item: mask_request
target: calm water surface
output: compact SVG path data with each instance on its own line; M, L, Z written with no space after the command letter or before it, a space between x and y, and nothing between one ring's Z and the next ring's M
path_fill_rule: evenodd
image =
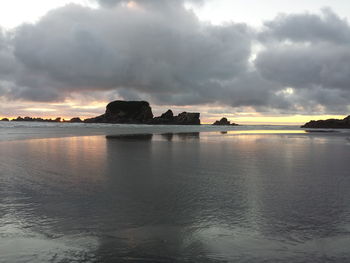
M233 262L350 262L350 141L348 137L329 134L254 134L220 133L216 132L129 136L93 136L7 141L0 141L0 262Z

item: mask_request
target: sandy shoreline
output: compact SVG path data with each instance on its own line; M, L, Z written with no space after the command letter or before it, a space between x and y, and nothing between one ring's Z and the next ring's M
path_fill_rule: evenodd
M232 262L244 259L250 262L290 262L291 258L299 262L322 262L326 254L337 262L350 257L349 249L350 203L348 167L350 148L346 135L333 133L305 134L298 130L270 131L264 134L262 130L239 132L185 132L174 134L159 130L160 135L126 136L106 138L107 131L115 134L116 129L92 128L70 129L54 127L16 128L11 138L18 136L21 140L0 142L0 169L0 253L4 262L35 261L48 262L54 258L58 262L70 261L85 262L119 262L132 257L154 262L181 262L185 258L192 262ZM34 136L28 131L38 131L36 137L49 136L60 131L59 136L74 136L78 137L29 140Z
M33 139L55 138L85 136L102 136L124 134L152 134L175 133L200 132L228 132L233 135L246 134L303 134L309 136L345 136L350 135L350 130L341 130L334 132L328 132L329 130L314 130L314 133L305 132L307 129L302 129L297 126L252 125L232 126L214 126L210 125L192 126L162 125L126 125L104 124L81 124L49 123L13 123L0 123L0 141L7 141Z

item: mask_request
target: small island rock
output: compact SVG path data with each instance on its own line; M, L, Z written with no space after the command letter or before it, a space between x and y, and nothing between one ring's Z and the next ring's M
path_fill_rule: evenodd
M216 121L211 125L220 126L236 126L239 124L232 123L229 121L228 120L226 117L224 117L221 120L217 121Z
M151 124L170 124L174 122L174 116L172 110L169 109L168 111L164 113L160 116L159 117L155 117L152 121Z
M159 117L155 117L150 124L160 124L167 125L165 124L172 125L200 125L200 113L195 113L183 112L176 116L174 116L173 112L169 110L160 116Z
M67 122L74 123L82 123L83 122L79 117L75 117L71 119Z
M113 101L107 105L105 113L97 117L91 118L84 120L84 122L91 123L115 123L136 124L147 124L153 119L153 115L152 110L148 102L144 101Z
M200 125L200 113L195 113L183 112L176 116L174 118L174 124L179 125Z
M93 118L85 119L84 122L89 123L109 123L132 124L145 124L162 125L160 124L169 125L200 125L200 113L195 113L183 112L176 116L174 116L173 112L169 110L158 117L153 118L152 110L148 102L144 101L115 101L108 104L106 108L106 112L99 116Z

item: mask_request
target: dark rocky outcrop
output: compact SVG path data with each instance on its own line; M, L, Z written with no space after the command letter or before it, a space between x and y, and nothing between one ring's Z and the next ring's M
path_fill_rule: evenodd
M313 120L300 127L303 128L325 128L344 129L350 129L350 115L345 118L341 120L342 119L334 119L320 120L316 120L318 121Z
M170 125L200 125L200 113L183 112L175 116L171 110L169 110L158 117L153 118L152 110L148 102L144 101L122 101L118 100L107 104L105 113L96 117L85 119L83 122L79 117L75 117L69 120L63 120L59 117L55 119L49 119L26 117L18 117L11 121L25 121L48 122L82 123L80 122L91 123L106 123L129 124L151 124L155 125L159 124ZM9 121L5 117L2 121Z
M2 118L1 121L8 122L10 120L7 118Z
M193 113L183 112L176 116L174 116L172 111L168 109L168 111L164 113L160 116L159 117L155 117L150 124L154 124L173 125L200 125L200 113Z
M21 116L17 117L18 118L12 120L12 121L23 122L61 122L61 117L57 117L56 119L45 119L38 117L39 118L35 117L29 117L27 116L23 118Z
M79 117L75 117L71 119L67 122L74 123L82 123L83 122Z
M200 113L193 113L183 112L179 114L180 115L174 117L174 124L179 125L200 125Z
M230 120L229 122L227 118L223 117L221 120L217 121L216 121L211 125L220 126L236 126L239 124L231 123Z
M114 123L135 124L146 124L152 121L153 117L152 110L148 102L144 101L113 101L107 105L105 114L92 118L84 120L84 122L91 123Z
M164 113L160 116L159 117L155 117L152 121L151 124L172 124L174 121L174 116L172 110L169 109L168 111Z
M200 125L200 113L193 113L183 112L176 116L174 116L173 112L169 110L158 117L153 118L152 110L148 102L144 101L114 101L107 105L105 114L92 118L84 120L84 122L89 123L110 123L133 124L152 124L157 125L161 124L168 125Z
M23 120L25 119L20 116L16 117L18 118L11 120L14 121L25 121Z

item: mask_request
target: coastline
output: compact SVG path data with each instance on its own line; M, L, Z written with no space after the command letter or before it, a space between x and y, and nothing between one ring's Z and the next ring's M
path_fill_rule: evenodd
M109 124L103 123L97 124L93 123L54 123L32 122L0 122L0 141L54 138L69 137L92 136L101 136L135 134L144 134L189 133L194 132L205 133L212 132L214 133L227 132L233 135L248 134L296 134L312 136L321 135L337 135L346 136L350 135L350 129L308 129L295 125L291 126L287 125L250 125L228 126L217 126L208 124L194 125L160 125L138 124Z

